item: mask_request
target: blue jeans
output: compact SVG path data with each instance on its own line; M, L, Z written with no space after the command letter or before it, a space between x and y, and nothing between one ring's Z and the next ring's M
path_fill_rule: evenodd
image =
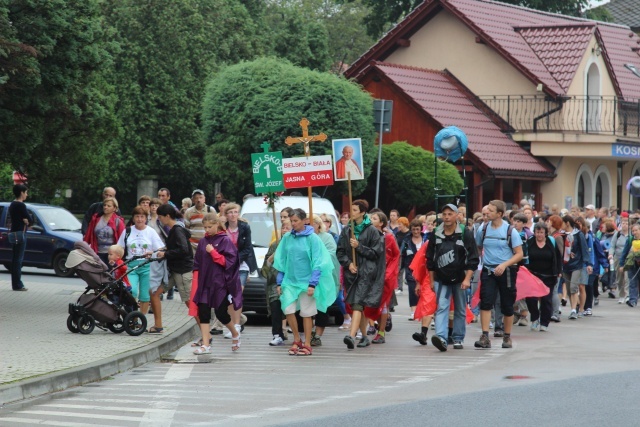
M11 269L11 273L12 289L17 290L25 287L21 279L21 272L26 246L26 239L21 242L13 245L13 249Z
M453 331L452 337L455 343L464 341L466 330L466 291L461 289L461 284L449 285L443 285L436 281L434 282L434 290L437 300L437 309L435 315L436 336L437 335L446 341L448 336L449 315L451 298L453 295L454 308Z

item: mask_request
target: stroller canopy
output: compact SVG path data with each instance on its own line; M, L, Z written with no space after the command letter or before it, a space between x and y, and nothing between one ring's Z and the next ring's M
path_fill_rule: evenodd
M82 263L86 263L82 267L83 270L94 272L104 272L108 271L108 267L104 263L85 241L78 241L74 243L74 250L70 252L65 263L66 268L77 268Z

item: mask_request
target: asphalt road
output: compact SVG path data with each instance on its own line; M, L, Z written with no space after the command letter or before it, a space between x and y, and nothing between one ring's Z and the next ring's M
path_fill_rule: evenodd
M365 425L369 426L458 425L498 426L505 425L640 425L636 413L639 374L637 364L640 347L637 330L639 311L609 300L602 300L592 317L569 321L551 325L549 333L530 331L528 327L513 327L514 349L504 350L496 338L492 350L475 350L472 345L480 333L477 324L469 325L464 349L441 353L430 345L422 347L410 338L419 325L407 320L408 309L405 295L394 317L394 327L385 344L347 352L342 342L343 332L334 327L326 330L322 347L316 348L312 357L293 357L286 354L287 347L269 347L270 329L266 326L248 326L242 337L242 347L238 353L232 353L230 341L215 337L212 357L194 357L189 346L167 357L168 361L149 364L101 382L80 387L45 398L6 407L0 410L0 425L75 425L160 426L221 425L244 426L281 425Z

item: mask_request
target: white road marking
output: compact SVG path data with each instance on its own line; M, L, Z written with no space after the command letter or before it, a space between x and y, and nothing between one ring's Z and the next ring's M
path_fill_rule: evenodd
M188 379L191 375L194 365L186 365L174 364L167 372L164 377L164 381L172 381Z

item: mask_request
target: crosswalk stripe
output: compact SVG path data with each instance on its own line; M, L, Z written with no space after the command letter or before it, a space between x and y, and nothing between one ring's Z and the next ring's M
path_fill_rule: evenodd
M50 426L71 427L87 427L87 423L78 423L67 421L56 421L39 419L29 418L9 417L0 418L3 423L7 422L20 423L32 425L46 425ZM121 427L116 425L96 424L92 423L93 426L98 427Z

